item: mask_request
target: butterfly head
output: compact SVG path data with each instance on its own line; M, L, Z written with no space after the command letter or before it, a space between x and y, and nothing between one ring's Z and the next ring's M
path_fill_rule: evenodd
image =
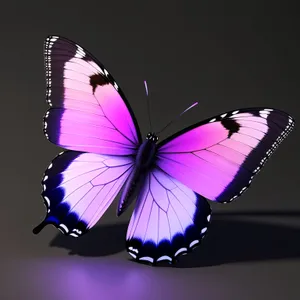
M150 132L149 132L146 137L146 139L151 141L155 143L157 142L159 138L154 134L156 133Z

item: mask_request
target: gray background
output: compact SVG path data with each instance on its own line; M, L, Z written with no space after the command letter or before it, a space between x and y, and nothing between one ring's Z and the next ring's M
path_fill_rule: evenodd
M228 206L213 205L214 212L211 229L205 243L192 254L182 259L177 268L154 268L131 262L124 248L126 225L130 211L120 218L115 217L115 204L109 209L96 228L80 239L66 238L51 226L35 237L30 230L43 218L45 211L40 195L42 174L51 160L60 150L45 139L42 130L42 118L46 109L43 58L43 40L49 34L63 35L78 42L98 57L113 75L131 103L144 134L148 131L143 80L147 78L150 89L153 121L158 129L193 102L199 101L200 105L191 111L166 132L165 136L202 119L236 108L258 106L271 106L287 111L299 120L299 38L296 1L185 0L181 1L61 1L9 1L1 7L0 81L1 117L1 182L0 223L1 227L0 262L1 266L0 299L139 299L229 299L233 300L284 299L295 300L300 298L299 282L300 232L300 205L298 193L299 163L299 131L297 127L281 146L244 196Z

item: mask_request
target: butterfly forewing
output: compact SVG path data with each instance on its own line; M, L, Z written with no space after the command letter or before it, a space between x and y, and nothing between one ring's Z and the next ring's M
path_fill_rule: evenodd
M181 182L194 191L211 200L224 203L229 202L241 195L250 185L254 176L256 175L278 146L287 136L294 127L294 121L292 117L279 110L267 108L250 108L225 113L192 126L172 136L158 145L157 165L168 174Z
M80 46L70 40L56 36L49 36L45 42L45 63L47 91L47 101L52 108L47 111L44 120L44 131L46 136L50 141L63 148L71 150L97 153L107 155L133 155L141 141L141 135L134 115L131 108L122 91L113 78L99 61L93 58L91 54Z

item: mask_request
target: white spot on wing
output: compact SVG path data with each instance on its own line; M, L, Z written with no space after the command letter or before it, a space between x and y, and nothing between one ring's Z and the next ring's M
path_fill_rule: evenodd
M132 248L132 252L133 251L137 253L139 252L138 249Z
M268 117L268 115L269 111L268 113L263 111L262 111L259 113L261 117L267 119Z
M237 111L232 112L232 115L234 115L240 112L238 111L240 110L235 110Z
M165 260L172 261L172 258L166 255L162 256L156 260L158 261L156 262Z
M199 243L199 240L195 240L191 242L189 246L191 248L195 245Z
M51 49L54 44L54 42L58 40L60 38L57 36L50 36L52 37L48 37L45 42L45 48L44 53L45 61L46 81L47 88L46 93L46 98L49 105L52 106L51 99L50 100L51 92L51 87L52 83L51 76L52 72L51 69L51 54L52 50Z
M130 252L128 252L135 260L137 256L134 254Z
M47 40L53 43L54 42L58 39L58 36L50 36L52 37L48 37Z
M154 259L150 257L146 256L148 257L142 257L138 260L144 261L148 261L152 263L153 263Z
M216 118L214 118L210 120L209 123L216 121Z
M62 224L58 225L63 229L64 229L67 234L69 231L69 230L66 225Z
M118 86L116 82L114 82L114 87L118 92Z
M246 190L247 188L248 187L243 187L241 191L242 192Z
M77 45L76 46L77 48L75 56L77 58L81 58L85 57L86 53L85 55L85 52L81 46Z
M77 237L78 237L78 235L74 233L70 233L70 236Z
M50 201L48 197L44 197L44 200L46 201L48 208L50 205Z
M183 247L184 248L181 248L176 252L174 256L176 257L177 256L181 253L187 251L187 248Z
M206 227L201 230L201 234L205 233L207 231L207 227Z
M74 230L73 228L73 232L79 235L83 234L82 233L82 231L77 229L76 227Z

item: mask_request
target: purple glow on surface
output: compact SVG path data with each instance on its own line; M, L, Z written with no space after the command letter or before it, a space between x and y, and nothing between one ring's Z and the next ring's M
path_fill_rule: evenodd
M182 300L186 294L186 290L181 288L182 272L175 273L170 277L172 270L165 269L165 273L155 272L152 268L127 261L120 261L117 259L85 259L73 257L74 258L57 259L34 259L22 264L22 286L18 289L23 288L24 299L33 299L31 295L35 295L36 299L77 300L86 299L90 300L99 299L103 299L107 300L114 299L142 299L146 300L159 299L178 299L177 296ZM149 289L149 286L154 287L164 287L162 288L153 288Z
M23 247L19 247L24 256L24 247L31 255L22 258L2 256L1 265L4 274L1 287L1 299L60 300L140 300L167 299L176 300L180 299L219 300L245 299L245 289L253 288L253 299L259 299L262 291L256 287L263 285L265 291L270 295L277 292L270 282L270 268L261 268L261 263L251 263L251 257L249 262L240 264L240 259L248 261L248 256L240 256L240 249L238 241L223 257L229 263L216 266L193 268L154 268L125 260L123 255L103 258L99 257L94 258L80 257L49 257L49 253L40 251L32 252L32 245L22 243ZM273 259L294 258L294 270L298 267L296 258L298 254L295 248L285 247L274 256L271 262L264 262L273 269L277 267ZM274 230L281 229L279 236L284 244L289 238L297 239L299 232L298 228L278 227L268 229ZM274 280L282 283L287 292L289 287L296 288L298 281L296 277L291 281L290 277L283 281L280 272ZM270 257L270 252L262 252L261 247L256 247L252 258L259 261ZM204 255L201 260L210 260L211 256L204 251ZM237 254L238 259L232 263ZM248 224L253 227L253 221ZM259 275L253 277L253 273ZM287 296L292 294L293 290Z

